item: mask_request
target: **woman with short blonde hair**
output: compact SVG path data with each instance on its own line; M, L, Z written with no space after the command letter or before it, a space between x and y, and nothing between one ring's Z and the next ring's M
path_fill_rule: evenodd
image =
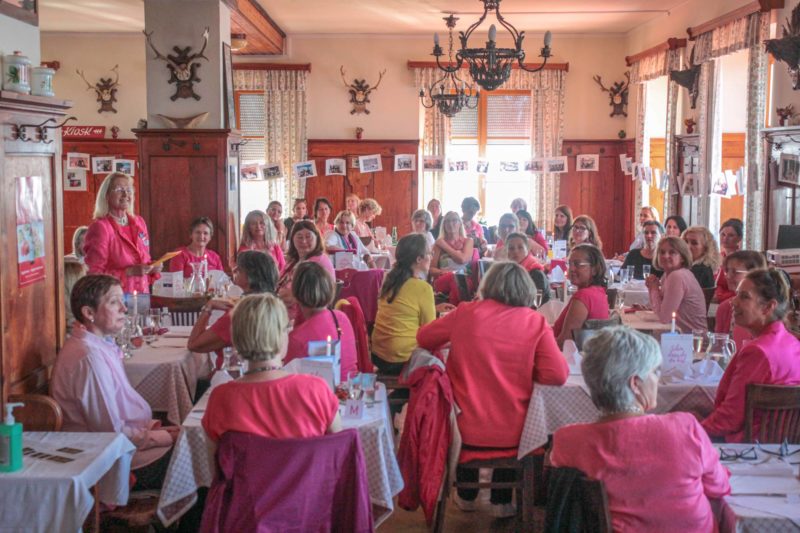
M370 225L376 216L379 216L382 212L382 208L378 202L372 198L366 198L359 203L358 208L357 219L355 225L355 233L360 237L367 237L374 238L374 234Z

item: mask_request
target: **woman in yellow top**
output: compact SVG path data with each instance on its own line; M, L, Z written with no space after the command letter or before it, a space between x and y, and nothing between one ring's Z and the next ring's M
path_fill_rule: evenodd
M437 308L434 304L433 288L426 281L431 262L432 253L424 235L418 234L410 234L399 240L396 250L396 261L392 269L385 278L380 294L376 319L372 335L372 360L381 373L398 376L417 344L416 335L419 328L435 319ZM452 308L451 304L441 304L439 310L444 311Z

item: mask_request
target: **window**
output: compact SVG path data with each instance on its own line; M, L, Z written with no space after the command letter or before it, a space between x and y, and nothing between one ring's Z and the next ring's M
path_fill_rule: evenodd
M243 139L247 141L241 148L241 159L243 163L254 162L263 162L265 155L265 141L264 137L265 127L265 97L263 91L235 91L235 98L237 122L240 126L240 131Z
M474 196L481 202L483 215L489 222L494 222L504 213L510 211L510 203L515 197L530 198L532 174L524 171L524 162L531 159L531 135L532 119L531 96L529 91L506 91L498 90L491 93L482 93L478 107L474 109L465 109L451 119L451 137L447 150L448 159L443 188L443 206L445 210L460 211L460 204L464 197ZM479 160L488 160L488 172L478 173L477 164ZM467 171L457 164L462 161L467 161Z

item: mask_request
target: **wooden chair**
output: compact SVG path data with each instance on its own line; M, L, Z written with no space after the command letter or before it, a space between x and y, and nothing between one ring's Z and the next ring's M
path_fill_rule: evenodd
M621 319L618 314L612 314L609 319L587 319L584 323L583 329L598 330L607 327L611 327L621 325Z
M444 487L438 501L434 524L434 533L444 532L444 524L447 499L452 488L475 489L487 488L492 489L515 489L517 506L521 521L518 531L532 531L534 520L534 471L535 459L534 455L527 455L518 461L515 450L513 457L473 460L458 464L461 467L478 469L483 468L496 469L494 468L512 469L517 471L517 480L506 482L463 482L455 481L451 487ZM446 471L444 480L448 480L448 472Z
M705 301L706 314L708 312L709 308L713 298L716 289L716 285L715 287L705 288L702 289Z
M547 501L544 532L553 533L567 530L585 533L612 533L612 524L605 487L602 481L589 478L579 470L572 468L548 468L548 497Z
M782 443L785 439L791 444L800 444L800 386L765 385L761 384L748 384L746 390L745 419L744 436L746 442L753 442L757 440L761 443ZM753 427L756 412L758 412L760 424L758 434L754 434Z
M52 398L48 396L39 394L22 394L18 395L10 395L7 402L21 402L25 404L24 407L19 407L14 410L14 415L17 422L21 422L25 431L60 431L63 424L63 414L61 409L57 402Z

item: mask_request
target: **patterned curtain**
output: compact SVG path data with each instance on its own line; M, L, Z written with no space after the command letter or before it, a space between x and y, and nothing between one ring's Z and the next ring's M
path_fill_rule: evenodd
M768 61L766 52L760 43L769 38L769 17L761 17L759 35L754 45L749 47L747 106L746 144L745 149L746 188L746 201L744 217L745 237L745 249L758 250L763 249L762 235L765 222L763 213L764 199L768 187L764 178L763 158L761 138L761 131L764 126L765 109L767 96L766 86Z
M665 145L665 169L670 175L674 175L673 162L674 140L676 128L676 122L678 98L680 87L673 81L669 79L667 89L667 101ZM668 50L668 71L683 69L682 50ZM675 183L675 179L670 179L667 191L665 193L664 218L668 217L667 213L677 214L671 204L672 192L670 188Z
M544 70L537 73L530 73L514 68L509 79L501 88L512 90L531 90L533 113L531 148L532 157L545 157L561 155L564 123L564 97L566 72L561 70ZM532 216L539 227L551 227L559 196L559 185L558 174L534 174L528 205ZM423 143L423 155L445 155L445 148L449 139L449 120L434 109L426 109ZM432 83L441 77L441 72L436 68L418 68L413 70L415 75L415 87L427 89ZM443 172L428 173L433 181L432 191L435 197L441 198Z
M697 36L694 49L694 58L696 63L705 62L711 59L742 50L747 48L758 47L762 41L761 30L763 24L761 18L768 19L770 16L762 17L760 12L756 12L750 15L741 18Z
M643 165L649 166L650 141L646 131L647 83L639 83L636 85L637 91L637 103L635 153L635 161ZM634 213L636 214L640 212L643 205L644 185L642 180L637 179L635 185L635 190ZM632 219L634 222L634 234L638 234L638 219L635 215Z
M437 107L424 108L424 130L422 142L422 156L442 156L446 159L446 149L450 136L450 120L440 112ZM423 208L433 197L441 201L443 194L443 186L444 170L438 171L428 171L422 170L423 180ZM437 68L418 68L413 70L415 75L415 86L418 90L422 88L429 89L435 81L442 77L442 72ZM418 161L418 168L423 168L423 161Z
M711 169L711 158L709 152L713 145L712 141L714 120L713 113L713 94L715 62L711 61L702 64L700 72L699 89L697 104L699 144L701 155L697 173L694 178L699 180L698 188L700 193L699 197L695 199L697 210L694 220L687 221L690 225L695 224L707 226L709 221L708 208L708 175Z
M236 90L263 90L265 95L265 162L281 164L285 177L268 181L268 199L282 201L284 206L290 206L293 198L302 197L305 192L305 181L292 178L292 164L307 160L307 116L306 71L260 70L234 70L234 86Z
M648 56L638 61L634 62L630 69L630 83L640 83L654 79L669 74L670 67L669 56L676 50L664 50L664 51Z

